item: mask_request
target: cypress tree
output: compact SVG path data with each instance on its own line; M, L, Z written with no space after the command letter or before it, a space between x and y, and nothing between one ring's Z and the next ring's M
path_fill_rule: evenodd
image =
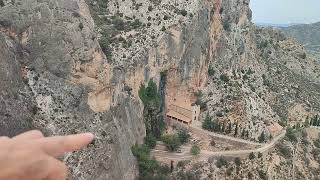
M249 138L249 132L250 131L246 130L246 137Z
M225 124L223 123L221 131L222 132L226 131L225 130Z
M234 136L237 136L238 132L238 124L236 124Z
M243 129L241 135L242 138L246 137L245 136L245 129Z

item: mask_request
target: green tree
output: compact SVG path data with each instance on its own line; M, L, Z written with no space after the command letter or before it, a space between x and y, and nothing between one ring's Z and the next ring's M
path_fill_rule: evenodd
M146 86L142 84L138 92L140 98L144 105L144 112L143 110L147 135L152 134L152 135L157 138L161 138L160 137L165 126L162 115L161 116L160 109L160 95L156 84L153 80L149 80L147 88Z
M227 134L231 133L232 131L232 126L231 121L228 125Z
M255 155L252 151L249 155L249 159L252 160L255 158Z
M0 0L0 5L1 7L5 6L4 1L2 0Z
M298 140L296 136L295 131L293 128L288 127L286 133L286 138L287 138L292 142L297 142Z
M199 146L195 145L194 144L190 150L191 154L195 156L196 155L200 154L200 150L201 151Z
M307 117L304 123L304 127L307 127L305 128L310 127L309 117Z
M82 22L80 22L79 25L80 30L82 30L84 27Z
M212 127L212 117L209 116L209 114L207 114L203 122L202 123L202 128L207 130L211 130L215 127Z
M249 138L249 132L250 131L246 130L246 137Z
M241 159L238 157L237 156L234 160L235 164L238 166L239 166L243 163L241 163Z
M247 130L243 129L241 135L242 138L246 137L245 136L245 131Z
M151 149L153 149L156 145L156 143L157 139L151 134L150 134L146 136L145 139L145 144Z
M210 76L214 76L215 72L214 68L210 65L208 69L208 75Z
M238 124L236 124L234 136L236 137L238 134L238 127L239 129Z
M226 82L226 83L230 81L230 80L227 74L224 74L220 75L220 80Z
M225 124L223 123L222 125L221 132L225 132Z
M187 143L189 140L191 136L186 129L180 129L178 132L178 137L181 144Z
M219 157L216 163L216 165L219 169L220 168L224 166L227 167L228 165L228 161L224 158L226 157L220 156L222 157Z
M265 142L266 139L264 131L263 131L259 137L258 138L259 142L261 143Z
M175 135L166 135L162 136L161 140L164 142L167 149L172 152L175 151L177 151L181 145L181 143L177 135L173 134Z
M181 9L181 14L182 16L186 16L188 13L184 8L182 11Z

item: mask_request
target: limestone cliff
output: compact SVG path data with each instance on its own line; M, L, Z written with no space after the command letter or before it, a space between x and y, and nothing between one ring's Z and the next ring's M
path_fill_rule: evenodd
M142 106L136 98L128 95L127 91L122 91L123 86L111 83L112 77L104 54L102 53L93 29L94 24L87 6L84 1L45 1L29 0L25 1L5 1L5 7L0 7L1 71L1 135L13 135L24 130L34 128L40 128L49 135L58 134L68 134L82 132L93 132L96 136L96 141L83 151L66 155L64 159L70 166L71 175L69 179L131 179L136 176L137 171L135 160L131 153L130 147L136 143L141 143L145 133L142 115ZM113 91L117 91L116 95L112 95Z

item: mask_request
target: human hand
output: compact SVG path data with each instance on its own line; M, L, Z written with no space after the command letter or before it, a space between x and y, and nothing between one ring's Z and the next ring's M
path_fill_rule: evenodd
M65 180L67 176L67 168L65 164L57 159L56 158L62 155L66 152L76 151L89 144L94 139L94 135L90 133L66 136L44 137L42 133L35 130L24 133L12 138L4 137L0 137L0 180Z

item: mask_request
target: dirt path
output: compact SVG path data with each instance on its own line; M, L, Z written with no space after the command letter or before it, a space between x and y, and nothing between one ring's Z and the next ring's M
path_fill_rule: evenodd
M219 138L226 139L228 140L237 142L242 143L258 146L260 145L264 145L261 143L253 142L248 140L240 139L242 138L237 138L225 135L219 134L202 129L201 124L202 123L198 121L194 121L189 128L189 129L195 133L204 133L210 136L216 137Z
M170 162L171 160L175 162L186 160L196 159L200 161L205 160L206 160L210 157L219 156L238 156L247 155L251 153L252 152L256 153L260 152L261 153L265 152L271 148L280 140L285 136L286 131L284 130L270 142L268 144L264 144L260 147L256 149L249 150L223 151L215 151L217 152L203 150L198 156L192 156L190 153L190 147L184 146L181 147L181 152L183 153L174 153L166 151L162 149L157 149L152 150L151 155L155 157L158 161L163 162Z

